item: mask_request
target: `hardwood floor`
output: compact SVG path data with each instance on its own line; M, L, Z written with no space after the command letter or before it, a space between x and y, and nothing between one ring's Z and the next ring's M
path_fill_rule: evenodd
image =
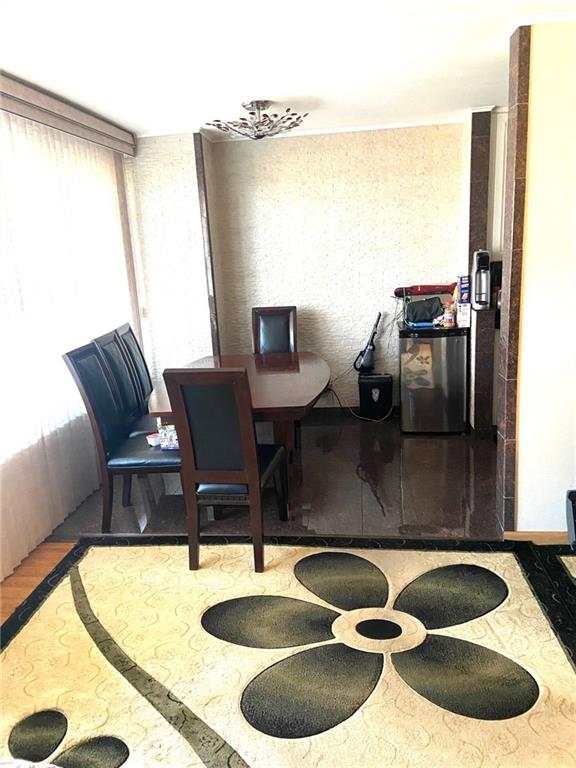
M10 615L42 581L62 558L75 546L75 542L48 542L40 545L25 559L17 569L0 584L0 622L4 622Z
M559 531L530 532L522 531L509 531L504 533L504 540L531 541L536 544L545 545L554 545L569 544L567 532Z

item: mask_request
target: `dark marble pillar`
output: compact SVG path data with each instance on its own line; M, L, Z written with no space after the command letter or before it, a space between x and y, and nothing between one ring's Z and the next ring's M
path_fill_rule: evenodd
M491 110L472 113L471 134L470 179L469 228L469 271L471 270L473 253L477 250L484 250L487 246L490 152L491 116Z
M472 323L470 333L469 381L470 385L469 415L471 425L478 437L489 437L492 433L492 415L495 313L491 311L472 312ZM491 122L491 110L472 113L471 136L470 178L469 233L469 272L471 272L474 251L487 249Z
M500 342L500 359L496 390L498 429L497 468L497 490L499 507L503 515L505 530L515 530L516 434L516 413L519 324L523 247L526 167L529 79L530 39L530 27L526 26L517 29L511 38L509 68L509 101L504 212L504 232Z
M493 436L493 403L494 369L495 319L496 310L472 311L472 323L470 337L471 342L470 381L470 421L476 436L489 438Z

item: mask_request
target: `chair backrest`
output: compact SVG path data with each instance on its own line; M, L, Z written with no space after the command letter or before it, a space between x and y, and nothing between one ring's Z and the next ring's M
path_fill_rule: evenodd
M125 324L115 330L124 345L137 377L137 380L141 402L144 412L148 413L147 402L153 388L152 381L147 364L138 340L129 324Z
M93 340L99 350L106 361L111 372L121 400L125 414L128 419L136 417L141 414L141 404L140 391L137 379L137 375L123 343L118 334L112 331Z
M248 377L245 369L187 369L165 369L164 377L178 435L182 465L182 478L189 477L192 483L238 483L247 484L255 490L259 488L259 475L255 433L252 412L252 405Z
M63 359L71 372L81 394L89 417L96 442L100 460L105 460L109 452L125 437L127 432L124 415L112 377L105 360L95 344L91 343L64 354Z
M252 309L252 319L253 349L256 354L261 354L297 351L297 311L295 305L286 307L256 307Z

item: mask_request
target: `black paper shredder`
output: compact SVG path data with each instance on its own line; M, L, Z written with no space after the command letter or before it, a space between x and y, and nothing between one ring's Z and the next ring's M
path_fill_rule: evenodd
M372 373L370 374L360 374L358 378L360 409L360 416L370 419L384 419L391 412L393 401L393 378L391 374L387 374Z

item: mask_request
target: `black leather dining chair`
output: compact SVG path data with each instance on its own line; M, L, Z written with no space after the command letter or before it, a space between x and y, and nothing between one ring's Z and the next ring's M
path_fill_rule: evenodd
M142 414L142 406L137 375L124 344L116 331L112 331L93 340L104 358L112 375L117 394L122 406L123 415L129 428L129 437L133 437L157 432L157 419L147 413ZM131 503L131 494L132 474L125 474L123 481L123 505L128 507Z
M96 444L102 488L102 533L110 533L113 502L113 483L115 475L129 476L153 473L167 473L180 472L181 463L179 451L163 451L149 446L144 435L130 436L130 424L127 420L114 378L104 356L95 343L91 343L64 354L63 358L77 384L89 417Z
M112 331L93 340L105 359L112 374L130 429L129 437L149 434L157 431L157 422L156 418L147 413L142 416L142 406L139 393L139 384L136 371L132 367L131 359L127 356L127 352L123 343L116 331Z
M297 352L297 310L295 306L285 307L253 307L252 312L253 351L257 354L263 354L287 352Z
M164 378L178 435L182 464L182 483L188 518L189 563L191 571L199 567L199 507L204 505L213 506L248 506L253 543L255 571L262 572L264 567L263 545L262 490L269 480L273 478L281 520L288 520L288 478L286 449L279 445L257 445L256 441L248 376L245 369L187 369L164 370Z
M255 354L264 355L272 355L276 353L297 353L297 308L293 305L283 307L252 307L252 324L253 350ZM301 443L301 422L295 422L295 441L299 450Z
M119 327L115 331L124 347L126 353L131 363L136 379L137 387L140 403L141 414L148 414L148 400L153 389L153 385L148 366L140 345L136 336L130 325L127 323Z

